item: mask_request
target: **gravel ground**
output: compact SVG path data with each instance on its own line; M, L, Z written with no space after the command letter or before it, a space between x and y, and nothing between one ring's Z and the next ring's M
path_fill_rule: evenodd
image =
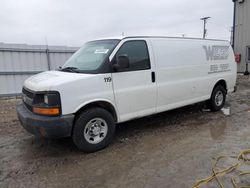
M45 140L36 138L28 133L21 126L16 116L15 105L21 100L17 99L0 100L0 187L105 187L165 187L174 187L179 188L192 187L196 180L203 178L211 174L211 166L214 158L221 155L237 155L241 150L250 148L250 106L250 77L238 76L239 91L228 96L226 106L230 108L230 115L225 115L222 111L213 113L206 110L203 103L198 104L140 119L118 125L115 138L109 147L99 152L88 154L77 151L70 138L55 140ZM226 175L220 178L225 187L231 187L230 176ZM230 159L225 159L220 166L231 164ZM218 187L215 181L203 187ZM250 178L244 178L241 183L249 183Z

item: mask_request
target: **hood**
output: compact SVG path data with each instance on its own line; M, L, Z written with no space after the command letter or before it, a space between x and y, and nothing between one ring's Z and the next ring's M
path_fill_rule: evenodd
M69 83L77 80L82 79L88 78L94 76L93 74L86 74L76 73L57 71L46 71L32 76L25 80L24 85L27 88L34 91L46 91L53 90L53 88L57 87L63 84Z

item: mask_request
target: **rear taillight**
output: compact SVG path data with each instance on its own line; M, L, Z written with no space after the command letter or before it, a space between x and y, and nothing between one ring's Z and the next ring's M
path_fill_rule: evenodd
M240 53L236 53L235 55L235 59L236 63L240 63L241 61L241 54Z

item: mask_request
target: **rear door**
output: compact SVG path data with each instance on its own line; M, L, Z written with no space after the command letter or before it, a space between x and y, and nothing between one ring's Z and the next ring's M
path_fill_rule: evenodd
M129 59L129 68L120 72L116 72L112 73L113 86L116 104L119 113L120 121L124 121L135 118L155 113L156 111L156 97L157 89L155 81L155 76L154 74L155 68L154 64L150 60L150 56L147 43L145 40L131 40L127 41L125 40L116 53L111 63L116 63L116 58L120 55L127 55Z

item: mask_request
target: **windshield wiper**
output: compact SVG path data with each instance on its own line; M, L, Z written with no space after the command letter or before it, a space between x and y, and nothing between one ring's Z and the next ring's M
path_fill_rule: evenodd
M78 73L79 71L79 69L75 67L67 67L63 68L59 68L60 71L73 72Z

